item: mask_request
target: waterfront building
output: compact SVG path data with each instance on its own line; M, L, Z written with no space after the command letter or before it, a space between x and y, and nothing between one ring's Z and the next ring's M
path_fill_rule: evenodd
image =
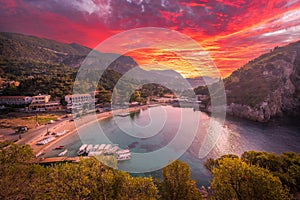
M90 104L95 103L90 94L73 94L71 95L67 95L65 96L65 100L67 103L67 109L83 109L84 105L85 105L89 106Z
M28 96L0 96L0 105L27 105L31 103L32 101L32 97Z

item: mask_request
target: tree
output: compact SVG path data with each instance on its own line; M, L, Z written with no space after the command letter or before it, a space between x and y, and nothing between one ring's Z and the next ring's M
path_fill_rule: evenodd
M190 175L190 169L188 165L187 164L177 160L162 169L163 179L162 184L161 182L162 194L163 199L171 200L178 199L184 200L187 199L189 200L194 199L201 199L200 193L199 192L196 187L195 182L194 180L191 180Z
M237 158L224 158L218 161L218 167L215 167L212 171L213 176L212 187L214 194L214 198L219 199L236 199L241 200L254 199L277 200L291 199L291 198L287 190L283 187L281 182L278 177L273 176L271 172L266 169L253 165L249 165Z
M97 103L102 104L111 103L112 99L112 95L111 92L104 89L102 90L98 91L100 92L95 96L98 98Z
M66 105L67 107L67 102L66 102L64 97L60 99L60 104L65 107Z
M141 177L135 178L126 173L115 170L104 165L95 158L85 159L77 163L65 163L57 164L45 167L28 162L32 157L32 152L29 146L20 146L13 144L4 148L0 142L0 199L98 199L102 200L125 199L157 199L158 190L151 178L143 178Z
M140 91L137 90L131 95L130 102L137 101L135 102L140 102L141 100L141 96Z
M257 165L263 168L267 169L273 173L273 175L279 177L283 185L288 187L290 190L290 192L294 194L300 191L300 155L292 152L286 152L279 155L277 155L273 153L264 152L248 151L249 152L244 152L241 157L242 160L249 164L256 165Z
M30 175L30 169L28 165L24 162L32 157L32 151L28 145L22 146L23 147L13 144L12 144L6 148L1 148L0 151L0 199L25 199L29 192L28 191L29 188L27 187L30 183L30 181L27 176Z

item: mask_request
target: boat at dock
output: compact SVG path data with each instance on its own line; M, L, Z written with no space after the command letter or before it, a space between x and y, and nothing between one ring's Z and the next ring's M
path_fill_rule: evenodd
M125 150L120 150L116 152L117 155L120 154L118 155L130 153L130 150L128 149L123 149Z
M104 149L106 145L107 144L101 144L98 149L98 151L100 151L104 150Z
M97 144L93 147L93 151L96 151L94 152L98 151L98 149L100 145L98 144Z
M79 156L84 155L86 151L87 145L88 144L83 144L79 149L77 153Z
M63 156L67 154L68 150L67 149L58 154L58 156Z
M117 156L116 160L117 158L117 161L121 161L130 160L131 158L131 154L127 154L125 155Z
M62 146L58 146L53 149L58 150L65 148L64 147L66 146L60 145Z
M131 153L129 149L125 149L123 150L117 151L116 154L116 159L119 161L130 160L131 158Z
M86 154L87 154L91 151L93 150L93 144L89 144L86 148Z
M112 149L112 145L111 144L107 144L104 149L104 152L108 151L111 147Z
M107 155L110 155L115 154L118 149L119 149L118 145L115 145L115 146L105 151L106 156Z
M101 155L108 156L115 156L118 161L128 160L131 159L131 153L129 149L127 149L119 150L119 145L117 144L95 144L97 145L89 144L83 144L79 149L77 153L80 156L89 156L87 157L93 156L97 156Z

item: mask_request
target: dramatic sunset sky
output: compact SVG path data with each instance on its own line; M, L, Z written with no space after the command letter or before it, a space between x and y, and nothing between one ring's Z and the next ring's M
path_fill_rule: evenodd
M189 36L198 42L209 54L220 71L223 77L227 76L235 69L263 53L268 52L276 46L281 46L300 39L300 0L201 0L85 0L1 0L0 5L0 32L14 32L43 37L52 39L67 43L76 43L93 48L102 41L117 33L135 28L146 27L162 27L178 31ZM142 50L144 51L128 53L141 65L160 60L164 62L175 61L172 53L153 50ZM181 69L185 62L179 60L177 64L171 64L173 68L186 76L194 76Z

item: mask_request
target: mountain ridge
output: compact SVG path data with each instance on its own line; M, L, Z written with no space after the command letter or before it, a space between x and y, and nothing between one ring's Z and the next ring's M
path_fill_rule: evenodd
M261 122L266 122L275 117L288 116L300 116L300 41L281 47L276 47L268 53L262 55L255 59L248 62L248 63L232 73L229 77L224 80L224 84L226 89L227 101L227 113L231 115L248 119Z
M75 43L66 44L53 40L39 37L35 36L30 36L17 33L1 32L0 35L0 60L7 60L5 61L14 60L32 60L44 63L63 64L72 67L79 67L89 53L92 52L92 49ZM137 66L137 64L131 57L127 56L105 53L97 52L102 64L109 64L109 68L121 73L124 73L134 66ZM111 63L107 62L111 60L109 56L113 56L118 58ZM97 51L93 51L94 54Z
M74 43L66 44L50 39L16 33L0 32L0 61L8 64L20 61L20 63L24 63L24 61L28 61L29 64L33 61L47 64L50 63L57 65L63 64L67 66L76 68L80 67L85 58L91 55L98 59L95 65L104 66L110 65L108 68L117 72L123 74L136 67L139 67L133 58L129 56L121 55L110 53L104 53L96 51L84 46ZM152 70L146 71L141 69L142 73L146 73L148 77L155 76L153 77L163 76L158 79L168 79L171 75L174 79L182 76L177 72L173 70ZM196 79L187 79L193 88L202 84L205 82L197 80L202 78L197 77Z

